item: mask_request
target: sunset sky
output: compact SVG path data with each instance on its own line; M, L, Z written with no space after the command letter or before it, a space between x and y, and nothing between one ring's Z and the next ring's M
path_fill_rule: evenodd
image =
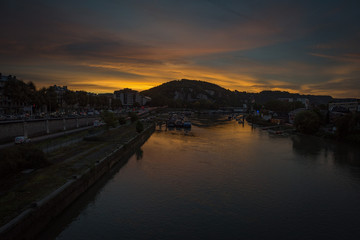
M308 94L332 95L334 97L360 97L360 1L318 1L214 0L50 0L30 1L4 0L0 2L1 15L0 60L0 72L4 75L12 74L26 81L33 81L37 87L53 85L66 85L73 90L84 90L97 93L110 92L127 87L139 90L144 90L168 81L182 78L207 81L232 90L255 92L263 90L283 90Z

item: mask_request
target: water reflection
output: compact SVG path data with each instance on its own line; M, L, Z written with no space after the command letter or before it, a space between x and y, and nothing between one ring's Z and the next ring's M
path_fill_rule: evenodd
M345 170L351 174L351 176L360 181L360 149L348 143L344 143L336 141L323 139L316 137L307 136L301 135L293 135L291 137L293 149L294 153L302 157L301 161L311 160L316 161L321 161L326 162L327 165L335 165L335 168L341 168Z
M44 232L37 236L37 240L44 240L55 239L59 237L59 234L69 227L70 224L78 219L79 215L83 212L89 207L93 206L97 201L99 199L102 188L108 184L116 175L115 174L119 172L123 166L127 164L129 159L123 159L117 164L98 181L82 195L67 208L68 209L51 222ZM92 237L87 238L92 240Z
M253 128L247 124L243 126L235 121L230 121L223 117L215 117L215 123L204 117L198 120L199 126L195 126L189 131L182 129L157 130L129 161L97 194L95 200L91 199L79 216L64 222L65 230L59 235L59 239L88 239L96 236L100 239L240 239L355 239L360 236L358 225L360 189L360 179L351 176L359 176L359 149L306 136L275 137L257 128Z
M321 139L315 138L310 136L294 135L292 136L291 136L293 151L297 154L301 156L309 157L312 159L317 159L318 156L324 148L325 147Z
M212 127L229 123L229 121L230 121L226 115L212 114L214 115L198 115L194 118L191 120L193 125L199 127L204 127L202 128L208 127Z
M341 165L346 164L353 166L360 166L360 150L359 148L355 148L351 151L349 151L349 147L344 144L335 144L337 145L333 145L334 158L336 163Z
M143 157L143 150L140 148L139 148L135 151L136 157L137 160L141 160Z
M350 144L329 140L323 139L316 137L300 135L292 135L291 139L293 143L293 152L301 156L310 157L314 159L319 159L319 157L322 153L325 157L332 157L335 163L342 165L360 166L360 149Z

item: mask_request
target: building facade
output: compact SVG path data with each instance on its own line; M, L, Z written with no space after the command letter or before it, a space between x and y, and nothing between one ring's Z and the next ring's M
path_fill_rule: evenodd
M59 86L55 85L51 87L54 89L54 90L56 94L57 102L61 108L62 106L63 108L64 100L64 94L68 91L67 86Z
M278 100L286 102L290 102L290 103L298 101L296 102L300 102L303 103L306 109L309 109L310 105L310 103L309 99L305 98L279 98Z
M25 104L20 102L15 99L11 99L7 96L5 94L5 87L8 81L17 80L15 76L10 75L6 76L0 73L0 114L10 114L24 111Z
M149 101L152 99L141 94L137 91L128 88L124 88L126 89L115 91L114 92L114 97L115 99L119 99L121 102L123 107L132 107L135 105L143 106L144 105Z
M348 102L337 102L329 103L329 111L332 112L337 110L338 109L342 109L346 110L350 112L355 112L360 111L360 105L358 101L352 101Z

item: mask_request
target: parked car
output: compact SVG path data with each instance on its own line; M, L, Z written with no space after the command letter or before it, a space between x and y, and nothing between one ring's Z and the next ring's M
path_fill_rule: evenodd
M105 125L105 123L101 121L97 120L95 120L93 124L95 127L101 126Z
M24 136L17 136L19 137L15 137L15 144L23 144L30 143L31 141L31 139Z

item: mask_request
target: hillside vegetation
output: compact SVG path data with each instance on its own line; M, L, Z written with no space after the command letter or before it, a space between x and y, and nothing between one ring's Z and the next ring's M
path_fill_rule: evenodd
M150 105L155 106L162 106L167 105L170 107L175 107L204 108L210 108L215 109L219 107L243 107L243 104L248 104L255 101L256 103L261 104L281 98L308 98L312 103L319 104L326 104L334 99L330 96L325 96L303 95L295 93L291 93L284 91L263 91L259 93L253 93L234 91L229 90L208 82L195 80L181 79L183 80L174 80L142 92L143 94L152 98Z
M183 80L176 80L165 83L161 85L142 92L143 94L152 98L150 104L156 106L163 105L167 105L170 107L179 107L202 108L216 108L220 106L237 106L243 102L247 102L246 93L242 93L235 91L231 91L214 84L202 81L182 79Z

